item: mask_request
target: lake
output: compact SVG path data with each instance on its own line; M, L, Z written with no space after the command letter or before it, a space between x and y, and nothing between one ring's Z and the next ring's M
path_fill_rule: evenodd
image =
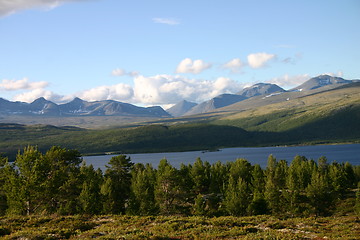
M258 163L261 167L265 168L267 164L267 159L270 154L272 154L279 160L283 159L289 162L297 155L305 156L309 159L317 160L319 157L324 156L327 158L329 163L334 161L339 162L348 162L354 165L360 165L360 144L345 144L341 145L319 145L305 146L283 147L269 147L247 148L227 148L212 152L195 151L185 152L154 153L136 154L125 154L131 157L132 162L137 163L151 163L153 167L157 167L160 160L166 158L174 167L179 168L182 163L186 164L193 163L199 156L203 161L207 161L211 164L220 161L224 163L230 161L234 161L238 158L245 158L253 165ZM110 158L118 155L104 155L100 156L89 156L83 157L87 164L92 164L95 169L100 168L105 171L105 164L107 164Z

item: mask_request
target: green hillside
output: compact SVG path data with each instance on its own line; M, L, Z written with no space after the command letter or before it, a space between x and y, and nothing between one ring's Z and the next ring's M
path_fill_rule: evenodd
M9 124L0 124L1 133L0 138L0 151L13 158L18 150L28 145L37 145L40 150L44 150L54 145L70 148L74 148L85 154L93 154L111 152L120 152L124 153L145 152L178 151L182 151L204 149L212 149L220 147L248 145L248 140L252 135L238 127L203 124L188 124L168 126L160 125L152 125L130 128L117 128L102 130L89 130L77 128L63 128L44 125L29 126Z

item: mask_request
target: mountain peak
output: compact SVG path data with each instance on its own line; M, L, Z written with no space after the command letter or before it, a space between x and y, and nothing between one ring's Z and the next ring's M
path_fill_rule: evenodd
M237 94L248 98L260 95L273 93L276 92L284 92L285 90L278 86L279 85L268 83L258 83L256 84L255 84L250 87L245 88L239 92Z
M50 102L43 97L41 97L39 98L34 100L31 104L37 103L41 103Z
M79 98L80 97L75 97L71 102L76 103L80 103L85 101Z
M325 74L324 74L312 78L295 88L291 90L296 90L303 91L315 89L329 85L346 84L353 82L354 81L348 80L346 80L340 77L336 77Z
M183 100L181 101L170 108L168 109L167 110L168 113L175 117L181 116L197 105L196 103L187 101L188 100Z

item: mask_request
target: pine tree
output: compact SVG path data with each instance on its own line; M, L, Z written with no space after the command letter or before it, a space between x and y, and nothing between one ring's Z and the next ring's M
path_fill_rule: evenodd
M252 190L253 192L262 193L264 192L265 188L265 177L264 172L261 168L259 164L255 164L252 171L252 183L251 181Z
M157 178L155 190L155 198L161 214L167 215L174 214L183 213L188 206L187 205L186 197L188 193L183 190L181 182L179 178L179 174L178 170L170 165L166 159L162 159L159 164L157 174Z
M339 199L340 199L345 195L347 188L347 175L343 166L344 165L334 162L329 166L329 176L333 190L334 190L334 198Z
M178 183L177 170L170 165L166 159L162 159L159 164L157 174L157 181L155 191L155 196L157 204L160 209L160 213L167 215L171 214L176 212L176 207L177 207L175 202L178 197L180 189Z
M311 182L306 189L306 194L309 200L309 202L312 208L312 212L316 214L317 215L325 215L329 212L329 208L332 204L333 203L332 199L331 188L329 184L329 182L327 178L327 174L321 174L321 172L314 170L313 174L312 175Z
M131 192L129 204L129 213L136 215L152 215L158 213L158 208L155 199L155 189L154 189L156 182L156 172L150 164L146 164L145 168L143 164L136 164L132 170Z
M266 181L265 188L264 197L267 203L267 206L271 212L271 213L276 214L283 212L283 207L281 200L281 195L279 187L276 183L274 179L269 172L267 173L270 174L266 177Z
M56 146L54 146L45 153L44 158L50 168L47 174L47 178L44 184L43 197L45 202L44 207L48 213L53 213L59 211L63 214L69 214L65 210L65 205L69 205L69 202L77 202L77 198L80 192L81 182L79 178L80 176L79 172L80 164L82 160L79 152L75 150L70 150ZM74 212L75 208L71 209L70 212Z
M264 193L265 191L265 179L264 172L261 168L259 164L255 164L252 173L252 185L251 183L253 196L250 204L248 208L248 212L253 215L265 214L268 213L268 208Z
M106 169L104 178L104 182L101 188L101 192L104 197L103 208L105 213L120 214L124 214L126 209L126 203L130 196L131 176L130 171L133 165L130 158L124 155L120 155L111 158L108 164L111 166L106 165Z
M101 198L100 189L102 182L102 174L101 170L95 171L92 165L87 166L83 165L80 169L80 173L83 179L83 183L79 197L79 200L81 205L82 213L89 214L99 214L102 209L101 205L102 203Z
M190 173L194 186L193 190L196 195L201 194L205 194L209 191L210 183L210 166L208 163L204 164L200 158L197 158L190 171Z
M23 214L29 215L40 211L45 202L43 197L44 187L45 189L44 182L46 182L48 170L49 167L40 151L35 147L29 146L24 149L23 153L19 152L13 166L8 165L6 168L7 176L5 187L9 207L8 211L12 213Z
M240 177L236 180L231 176L230 176L228 185L225 196L224 203L226 209L229 214L235 216L243 216L247 214L247 210L248 206L250 203L250 191L248 185L245 180L244 180Z
M211 165L210 172L210 192L217 194L223 195L225 191L224 185L225 187L225 185L228 181L229 176L228 175L229 170L227 166L223 164L219 161L218 160L215 164Z
M264 196L265 199L267 204L266 204L268 208L273 214L277 214L283 211L283 209L281 201L281 196L280 187L281 187L278 182L276 175L277 169L278 163L276 159L273 155L269 155L268 159L267 166L265 173L266 173L266 178Z

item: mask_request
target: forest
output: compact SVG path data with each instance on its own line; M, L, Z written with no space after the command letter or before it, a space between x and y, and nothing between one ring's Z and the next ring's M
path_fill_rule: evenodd
M272 154L268 158L267 168L263 169L258 165L253 165L245 159L237 159L233 162L211 164L198 158L193 164L183 165L178 169L173 167L166 159L162 159L156 169L149 164L134 164L129 157L122 155L112 157L106 167L105 173L83 162L79 152L55 146L43 153L33 146L28 146L18 153L14 162L8 162L6 158L1 157L0 178L0 215L73 215L80 214L97 215L104 214L150 216L158 215L165 216L250 216L267 214L277 216L329 216L338 211L337 205L344 201L356 213L360 213L360 166L353 166L348 163L327 162L326 156L315 161L301 156L295 156L291 163L284 160L277 160Z

